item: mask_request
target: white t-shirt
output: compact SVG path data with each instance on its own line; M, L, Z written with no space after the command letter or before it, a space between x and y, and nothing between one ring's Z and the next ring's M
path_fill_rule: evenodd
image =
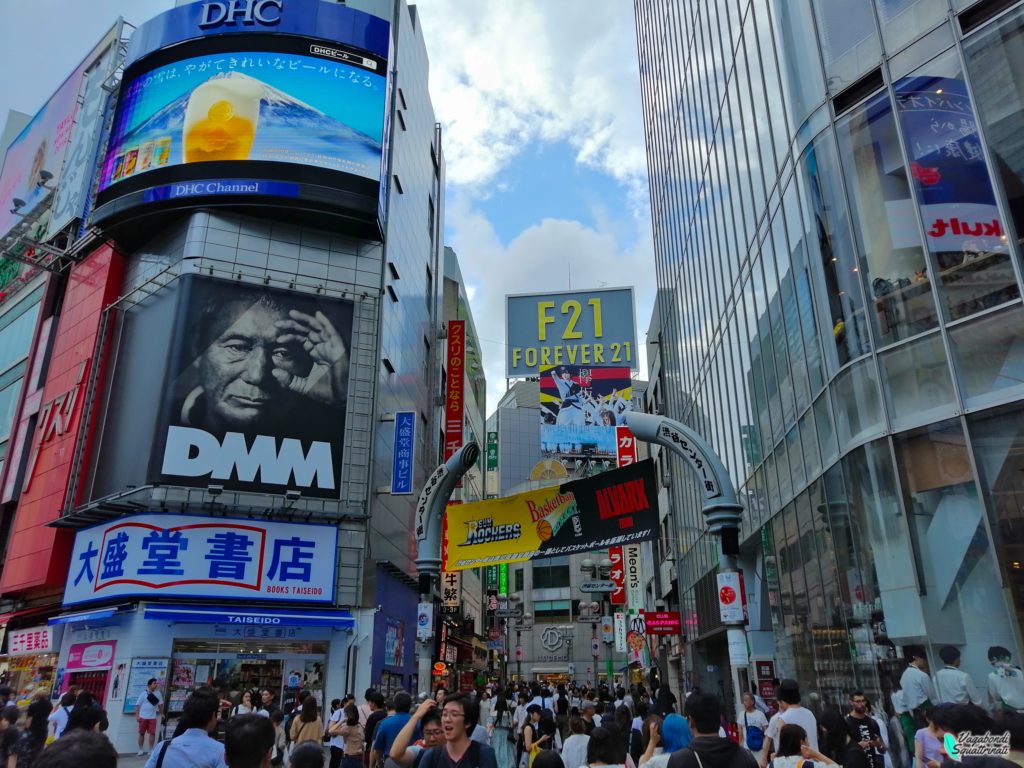
M765 715L760 710L756 709L752 712L742 711L740 718L740 725L744 728L741 737L741 745L749 750L747 746L746 731L746 727L757 727L761 729L763 733L767 733L768 727L768 721Z
M331 725L342 720L344 716L344 708L340 708L332 713L328 721L328 731ZM340 735L333 735L329 741L329 746L344 750L344 737Z
M767 736L772 739L773 748L778 748L779 740L779 732L783 724L793 724L801 726L806 733L809 745L814 749L818 750L818 736L816 719L811 711L801 706L790 706L789 708L774 715L768 725Z
M136 703L138 712L139 719L152 720L156 720L159 714L157 708L162 702L162 696L159 691L153 691L151 692L147 689L141 693ZM151 704L148 697L152 694L159 700L157 705Z

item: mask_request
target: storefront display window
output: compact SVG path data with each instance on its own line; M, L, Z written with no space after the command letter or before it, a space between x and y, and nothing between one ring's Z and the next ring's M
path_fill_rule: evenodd
M955 320L1017 298L1020 294L1009 254L1009 244L984 157L973 108L956 51L951 50L923 66L920 70L894 83L897 112L932 261L932 276L938 278L940 293L949 319Z
M972 467L960 420L954 419L897 436L894 440L908 519L912 529L920 589L912 595L923 613L923 621L901 633L900 644L919 642L931 645L931 664L938 664L938 649L949 643L962 651L961 669L971 675L979 689L984 689L989 666L987 649L994 645L1015 649L1015 635L999 578L982 500Z
M904 164L891 103L887 93L881 93L838 122L839 151L858 242L863 256L851 269L860 273L871 302L870 319L875 329L878 343L883 346L936 327L938 318L908 174Z
M237 703L245 690L270 691L279 705L296 700L300 691L307 690L316 698L319 706L323 708L327 646L326 642L283 642L260 640L244 643L211 641L178 641L174 642L168 690L168 712L172 717L180 713L187 697L198 685L209 684L218 689L223 697Z
M988 503L989 523L1008 609L1016 617L1018 638L1024 631L1024 511L1024 411L1018 402L1012 406L971 415L967 419L982 491ZM1021 664L1020 648L1013 658L1015 664ZM991 589L996 593L997 582L992 582ZM1004 643L1005 647L1013 649L1013 645Z

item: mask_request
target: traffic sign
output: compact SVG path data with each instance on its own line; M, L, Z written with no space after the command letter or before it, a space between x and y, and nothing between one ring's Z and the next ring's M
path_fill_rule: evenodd
M516 661L522 661L524 657L524 650L522 646L516 646L515 651L515 657Z
M495 627L493 627L488 630L488 638L491 640L498 640L501 636L501 630Z
M610 580L591 580L581 583L580 590L585 593L606 593L615 591L615 583Z
M502 609L500 608L495 611L494 615L498 618L515 618L520 617L524 614L522 608L516 609Z
M597 657L600 652L600 644L597 638L592 638L592 646L591 650L592 656Z

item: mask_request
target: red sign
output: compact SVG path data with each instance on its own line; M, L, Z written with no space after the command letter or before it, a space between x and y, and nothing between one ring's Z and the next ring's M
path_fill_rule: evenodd
M677 635L682 633L681 626L681 617L679 612L657 611L644 611L647 635Z
M775 696L775 686L773 680L758 680L758 690L760 697L766 701L774 700Z
M735 590L727 586L720 589L720 602L725 605L730 605L735 601L737 596Z
M755 660L756 676L758 680L773 680L776 676L774 660Z
M465 329L465 320L449 320L448 325L447 354L447 388L445 410L445 435L444 460L447 461L463 444L464 393Z
M615 427L616 433L616 443L617 467L623 467L636 463L637 459L637 453L636 440L627 426L621 425Z
M67 574L72 539L68 531L55 529L47 525L60 515L66 503L78 504L78 488L68 488L76 455L76 440L81 436L87 450L93 424L81 424L85 395L84 376L89 373L82 363L92 360L97 347L106 341L98 337L103 309L116 300L121 289L124 257L104 244L71 270L54 339L47 379L39 402L43 403L34 436L30 434L32 463L13 521L0 584L0 593L7 595L39 587L63 585Z
M609 558L612 563L610 574L610 578L615 586L614 590L611 594L610 601L613 605L626 605L626 599L623 546L614 546L609 548Z

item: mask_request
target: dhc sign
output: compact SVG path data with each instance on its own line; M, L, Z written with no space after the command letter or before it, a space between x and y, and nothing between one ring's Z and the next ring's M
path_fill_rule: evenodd
M199 26L204 29L213 28L224 24L235 25L233 24L273 26L280 22L283 9L283 0L214 0L203 4L201 14Z

